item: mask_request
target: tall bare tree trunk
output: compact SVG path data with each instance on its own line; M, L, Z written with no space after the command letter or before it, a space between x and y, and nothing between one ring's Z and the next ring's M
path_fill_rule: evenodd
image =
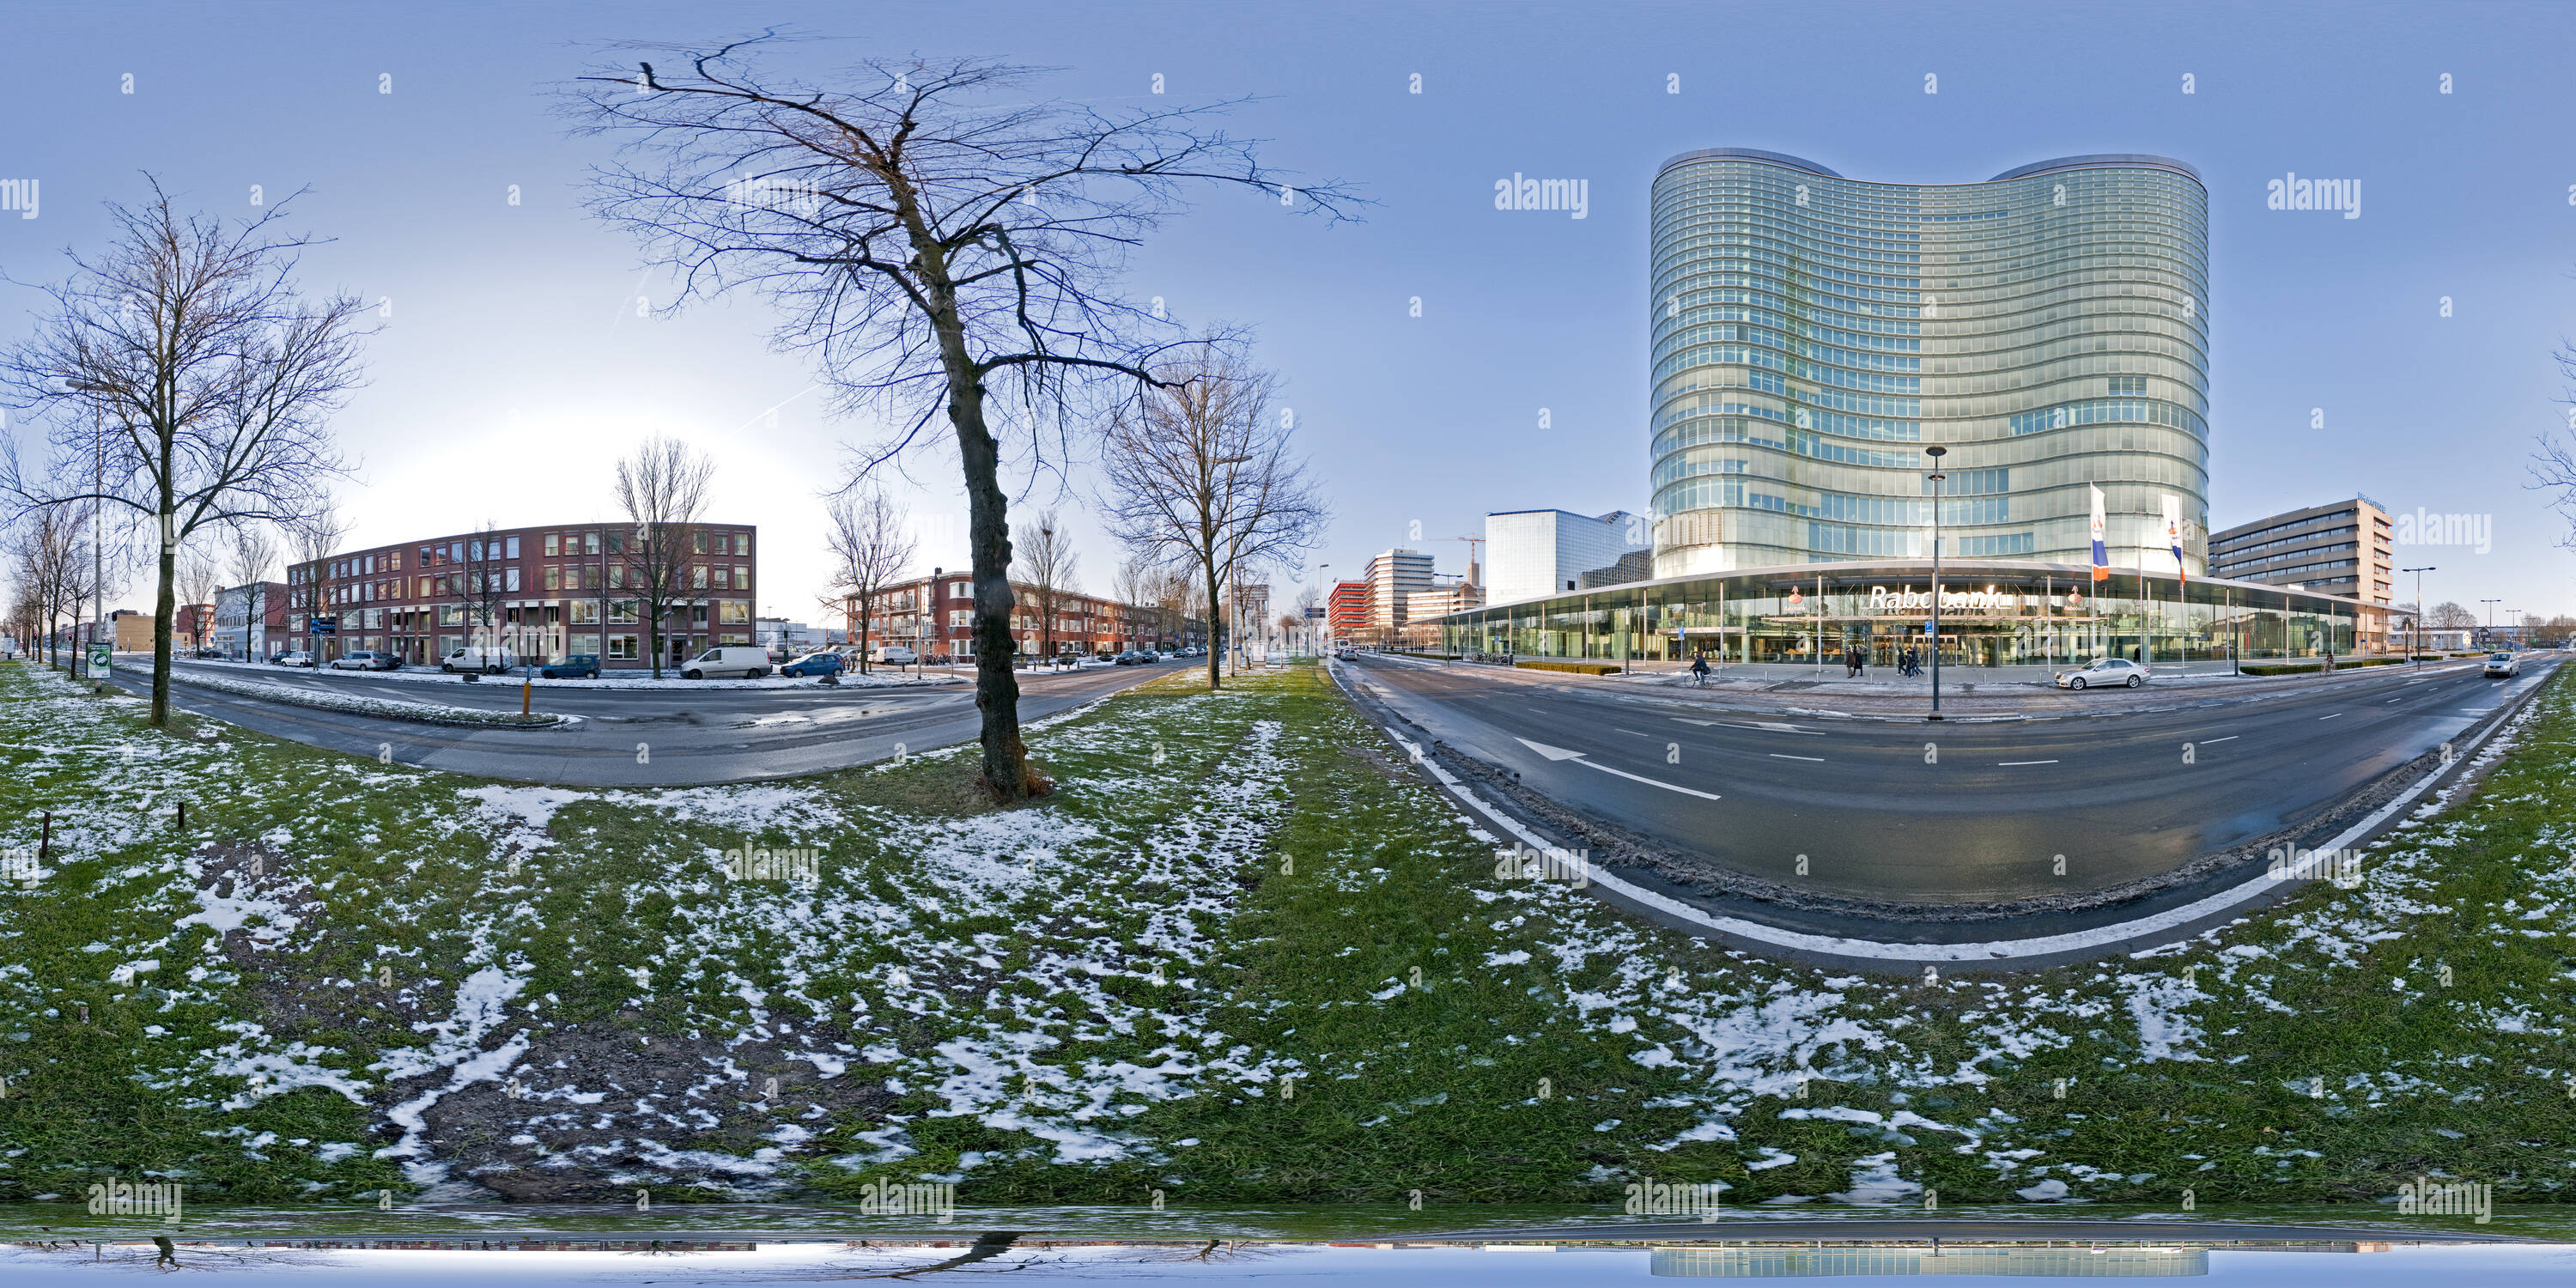
M159 518L159 543L154 634L153 689L150 723L156 728L167 728L175 623L177 541L175 537L175 517L169 507L174 504L170 488L165 485L161 490L165 508Z
M1220 619L1218 594L1219 574L1214 562L1205 562L1203 566L1206 572L1208 593L1206 622L1208 673L1209 688L1213 691L1220 686L1220 667L1222 648L1218 624Z
M986 784L999 799L1016 801L1031 794L1017 712L1018 687L1013 667L1015 648L1011 627L1014 599L1007 575L1013 559L1007 519L1007 498L999 480L998 443L985 427L982 405L984 391L970 371L951 375L950 416L957 433L968 489L974 603L973 632L977 656L976 704L983 716L981 741Z

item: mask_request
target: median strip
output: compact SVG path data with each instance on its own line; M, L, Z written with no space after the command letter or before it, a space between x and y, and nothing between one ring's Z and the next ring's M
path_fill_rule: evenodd
M549 713L518 714L439 704L403 701L298 689L199 674L185 674L174 668L171 677L175 683L284 704L372 717L460 727L533 728L569 724L578 718Z

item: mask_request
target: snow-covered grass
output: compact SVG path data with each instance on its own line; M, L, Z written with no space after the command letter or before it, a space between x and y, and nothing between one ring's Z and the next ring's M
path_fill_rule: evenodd
M1625 1179L1725 1183L1731 1202L1917 1203L1927 1187L1951 1202L2370 1200L2418 1172L2496 1183L2498 1200L2559 1200L2576 1155L2566 1024L2575 833L2565 746L2576 734L2565 683L2492 751L2489 784L2368 855L2352 889L2320 884L2273 912L2154 954L2027 976L1923 982L1840 976L1729 953L1620 916L1581 891L1497 874L1492 842L1406 768L1309 665L1203 688L1201 672L1173 673L1028 731L1055 795L997 811L966 790L967 749L784 784L654 792L497 786L348 758L189 722L170 738L140 728L133 699L95 699L34 668L0 666L0 848L34 844L39 810L55 811L56 852L32 888L0 894L0 1072L27 1094L0 1101L0 1199L77 1191L91 1177L171 1173L227 1197L351 1197L378 1187L525 1197L851 1195L867 1180L951 1181L962 1203L1201 1201L1614 1201ZM185 835L168 818L179 793L193 799Z

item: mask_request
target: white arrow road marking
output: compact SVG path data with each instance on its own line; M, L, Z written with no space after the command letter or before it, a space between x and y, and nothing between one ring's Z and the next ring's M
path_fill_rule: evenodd
M1551 746L1523 738L1517 738L1523 744L1551 761L1571 760L1603 772L1661 788L1714 801L1722 799L1719 795L1660 781L1589 761L1582 752Z
M1824 736L1822 731L1805 730L1784 722L1756 722L1748 723L1675 717L1676 721L1705 727L1716 726L1790 733L1812 736Z

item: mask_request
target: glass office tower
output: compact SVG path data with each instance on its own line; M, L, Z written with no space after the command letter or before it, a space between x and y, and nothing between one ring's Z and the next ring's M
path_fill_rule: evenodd
M1671 159L1652 184L1651 252L1654 574L1661 579L1826 561L1929 558L1930 489L1924 446L1944 444L1943 557L2086 565L2090 560L2090 484L2104 492L2109 560L2118 569L2174 574L2164 498L2177 498L2184 527L2184 572L2201 574L2206 540L2207 195L2191 166L2151 155L2089 155L2035 163L1975 184L1923 185L1854 181L1796 156L1721 147Z

